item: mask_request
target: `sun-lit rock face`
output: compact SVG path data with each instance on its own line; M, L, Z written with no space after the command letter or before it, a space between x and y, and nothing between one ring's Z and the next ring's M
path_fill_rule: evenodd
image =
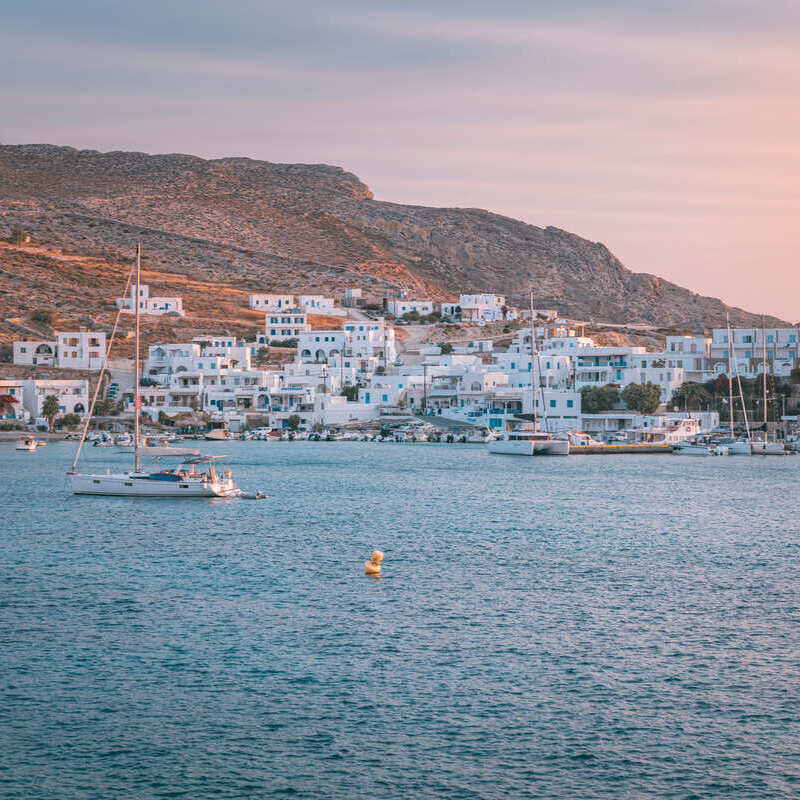
M605 246L553 227L541 228L479 209L429 208L376 201L367 186L351 173L328 165L278 164L244 158L208 160L188 155L84 151L49 145L0 146L0 237L8 236L13 226L22 225L39 245L111 262L128 258L134 241L141 240L150 269L242 289L336 292L354 284L380 294L391 288L444 299L460 292L491 291L506 294L512 302L523 303L531 286L539 306L554 307L575 318L616 322L640 322L697 329L723 324L726 308L718 299L702 297L651 275L630 272ZM735 324L760 324L760 318L735 309L731 315Z

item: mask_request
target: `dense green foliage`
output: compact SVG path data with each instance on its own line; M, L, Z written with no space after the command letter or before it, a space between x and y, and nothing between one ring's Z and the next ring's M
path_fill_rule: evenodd
M56 317L56 313L54 309L48 308L42 308L40 309L36 309L30 313L30 317L33 321L48 325L52 325Z
M704 383L688 382L681 385L674 393L669 403L670 407L676 407L681 410L717 410L724 422L729 418L730 410L728 403L729 391L728 378L724 374ZM783 378L767 375L767 402L769 419L776 420L785 412L790 410L792 390L792 384ZM764 413L763 402L763 377L740 378L742 393L750 420L763 420ZM736 419L741 421L743 417L741 403L739 396L739 381L734 377L733 384L734 407Z
M619 403L619 390L616 386L610 385L599 387L592 387L586 386L581 389L581 407L582 413L592 414L599 413L613 409Z
M649 415L655 413L660 404L660 389L658 385L651 382L645 384L633 383L627 385L622 391L621 396L626 407L630 410Z

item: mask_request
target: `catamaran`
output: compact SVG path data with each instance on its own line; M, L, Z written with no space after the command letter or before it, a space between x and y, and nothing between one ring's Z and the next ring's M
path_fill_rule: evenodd
M203 456L197 450L186 448L152 447L143 443L140 428L141 397L140 392L140 311L138 301L135 305L135 367L133 459L133 469L127 471L99 473L84 473L76 471L96 402L120 315L117 315L101 369L91 406L71 469L68 474L74 494L152 497L225 497L239 495L229 470L219 475L213 464L222 457ZM142 456L179 459L177 468L146 470L142 467ZM141 262L141 246L138 244L135 267L135 297L139 297ZM124 293L128 294L130 275Z
M536 343L534 310L533 305L533 292L530 296L531 330L531 383L533 422L525 424L513 430L506 430L503 434L502 438L489 442L488 449L489 453L530 456L551 455L569 455L570 445L568 438L556 439L548 432L541 431L537 418L536 409L536 381L537 371L540 376L542 370L537 370L535 364L538 360L539 355ZM544 396L542 391L542 401Z

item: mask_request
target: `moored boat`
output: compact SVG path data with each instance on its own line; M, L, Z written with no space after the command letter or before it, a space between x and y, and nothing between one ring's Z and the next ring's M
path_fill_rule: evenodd
M570 451L570 445L568 439L556 439L550 434L535 429L533 425L529 425L522 428L505 432L502 438L489 442L488 449L489 453L531 456L554 455L567 456Z
M751 443L751 451L752 455L785 455L785 449L783 443L778 441L753 440Z
M69 474L73 492L77 494L87 494L115 496L164 497L219 497L236 496L237 490L229 471L219 476L213 465L214 458L207 456L196 456L185 459L174 471L169 469L154 471L133 470L129 472L89 474L73 472ZM196 468L204 463L208 465L205 471L199 473Z
M150 497L220 497L235 496L238 491L229 470L219 476L212 463L220 457L202 456L196 450L158 445L146 446L140 433L140 334L139 303L135 307L135 337L133 469L129 471L98 473L82 473L77 471L77 466L87 435L89 424L108 359L108 350L105 355L90 409L72 466L68 475L74 494ZM163 469L143 470L141 462L143 455L156 458L177 457L181 459L177 469ZM141 262L141 249L138 245L135 267L135 297L139 294ZM113 342L117 325L116 321L109 341ZM206 465L205 472L196 470L199 465Z
M37 440L32 437L22 437L17 441L15 449L21 451L35 452L37 450L38 444Z

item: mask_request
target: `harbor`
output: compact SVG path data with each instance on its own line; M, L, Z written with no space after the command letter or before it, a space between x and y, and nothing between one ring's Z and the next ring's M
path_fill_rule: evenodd
M35 455L14 450L14 440L0 442L0 504L0 579L4 588L4 675L8 687L1 713L7 784L20 796L88 796L88 778L104 787L118 786L134 772L149 797L179 793L245 797L259 782L296 796L367 798L387 792L413 758L416 794L458 800L466 796L460 769L480 762L479 786L491 797L531 796L616 798L621 783L644 796L690 785L699 796L758 796L765 782L796 773L794 736L781 728L799 680L794 664L800 626L792 599L799 580L794 507L773 500L794 495L800 459L729 459L492 457L481 444L226 441L202 443L211 452L225 455L240 484L264 488L270 499L254 504L223 497L201 501L72 495L65 476L76 443L51 441ZM115 470L131 456L89 446L86 457L93 471ZM381 581L365 577L364 563L376 549L384 554ZM723 749L699 750L696 741L724 739ZM430 736L436 736L438 757L430 758ZM674 713L682 724L663 724ZM459 771L443 767L455 757Z

